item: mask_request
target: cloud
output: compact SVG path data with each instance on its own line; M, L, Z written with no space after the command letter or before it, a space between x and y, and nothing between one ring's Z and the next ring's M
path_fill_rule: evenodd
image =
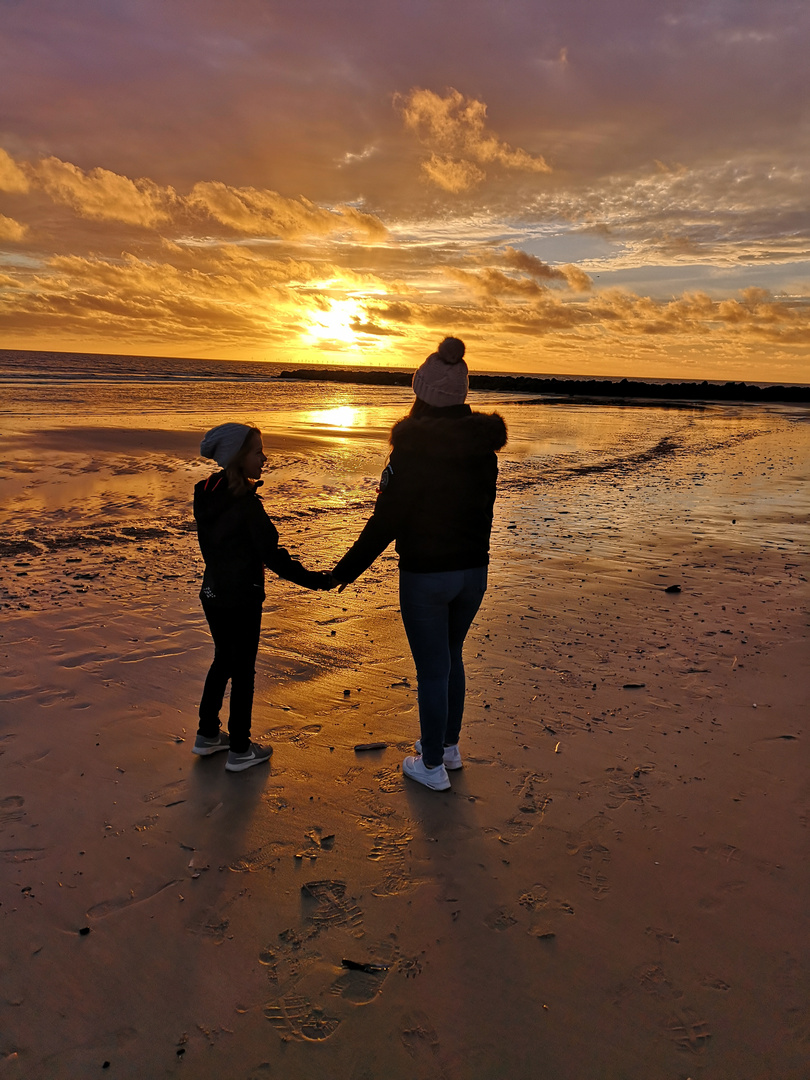
M589 276L578 267L568 264L558 267L552 267L535 256L510 246L504 250L503 255L504 264L527 274L537 280L564 280L573 291L586 292L592 288L592 282Z
M499 270L490 268L474 273L448 266L446 272L449 277L468 287L475 293L483 297L495 298L502 296L513 296L525 298L537 298L547 291L547 287L540 285L535 281L524 277L520 278L511 277Z
M13 192L42 191L56 203L71 207L81 218L102 221L116 221L127 225L156 230L188 227L188 219L201 214L227 228L245 235L293 238L349 236L374 243L385 240L389 233L379 218L348 204L326 209L303 197L289 199L271 190L252 188L235 188L218 181L198 181L186 196L145 178L135 180L100 167L87 171L53 156L33 163L18 164L4 151L0 150L0 189ZM11 231L7 224L5 235L17 238Z
M401 331L392 326L384 327L371 320L363 322L359 319L352 319L350 322L351 329L356 333L380 337L381 336L403 336Z
M53 156L27 167L33 181L53 199L71 206L80 215L89 219L113 221L153 228L170 221L169 207L175 195L171 189L161 188L150 180L142 179L135 181L102 168L94 168L88 174L74 165Z
M430 158L422 164L422 169L429 179L439 187L449 192L456 194L474 187L481 183L486 177L486 173L471 161L457 161L431 154Z
M0 191L15 193L26 193L29 189L30 183L24 172L4 149L0 148Z
M487 106L474 98L467 98L451 87L443 97L430 90L414 88L406 95L395 95L395 104L401 113L406 129L414 133L422 144L432 151L430 158L421 165L429 180L448 191L457 193L479 185L488 175L480 166L499 166L504 169L547 174L551 169L542 156L535 156L520 148L513 148L486 128Z
M22 240L28 231L28 227L10 218L0 215L0 239L15 242Z
M510 246L498 251L486 250L478 256L471 256L466 264L484 264L483 268L472 271L451 263L445 267L445 275L464 286L475 295L485 298L511 298L524 301L543 297L552 285L563 284L573 292L586 293L592 289L591 278L580 268L570 264L554 267L535 256Z
M291 238L309 235L322 236L344 233L359 235L370 241L381 241L387 236L387 231L379 218L346 206L331 210L324 209L304 198L291 199L272 191L249 188L233 188L219 181L205 181L195 184L187 200L189 206L205 212L221 224L246 234L259 235L266 234Z

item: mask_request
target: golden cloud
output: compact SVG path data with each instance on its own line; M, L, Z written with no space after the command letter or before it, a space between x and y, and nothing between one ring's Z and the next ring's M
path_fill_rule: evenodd
M349 236L373 243L384 241L389 233L378 217L348 205L327 209L304 198L287 198L273 191L250 188L234 188L217 181L197 182L188 196L179 195L172 187L163 187L146 178L135 180L99 167L86 172L71 163L52 157L35 162L18 164L4 151L0 149L0 191L25 192L35 188L47 194L54 202L71 207L79 216L88 219L120 222L126 225L157 229L177 221L189 213L201 214L241 234L288 238ZM19 224L16 231L5 218L4 238L20 238Z
M449 266L446 271L447 276L468 287L475 293L481 296L494 298L507 295L528 298L535 298L547 291L547 287L539 284L532 279L511 277L499 270L490 268L477 272L471 272Z
M324 209L304 198L292 199L271 191L252 188L233 188L219 181L205 181L195 184L187 200L189 205L204 212L221 224L246 234L257 235L269 234L282 237L293 238L309 235L324 236L347 232L374 241L383 240L388 234L380 219L350 207L339 207L333 211Z
M153 228L170 220L167 204L173 200L174 192L169 188L161 188L150 180L142 179L135 181L102 168L95 168L87 173L72 164L51 156L28 167L34 182L56 201L69 205L82 216L90 219L114 221Z
M568 264L555 268L545 263L537 257L518 249L507 247L503 254L505 265L521 271L538 280L564 280L572 290L579 292L588 292L592 287L592 281L586 273L574 265Z
M486 175L478 166L468 161L457 161L431 154L430 158L422 164L422 168L429 179L444 190L456 194L476 186L484 180Z
M0 190L13 193L26 193L29 189L30 183L26 175L6 151L0 148Z
M427 89L413 88L408 95L395 95L395 104L400 110L406 128L414 133L423 145L432 151L430 158L421 165L426 176L437 185L451 192L466 190L482 182L486 176L480 165L498 165L505 169L528 172L547 173L553 171L542 156L533 155L522 149L512 147L486 128L487 106L474 98L467 98L451 87L443 97Z
M16 242L22 240L26 234L28 230L26 226L10 218L0 215L0 239Z

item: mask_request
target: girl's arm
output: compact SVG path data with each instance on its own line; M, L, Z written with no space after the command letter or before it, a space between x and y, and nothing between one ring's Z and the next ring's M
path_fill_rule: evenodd
M404 508L403 485L399 464L393 456L383 473L380 482L379 492L373 512L355 543L332 571L332 578L341 584L351 583L365 571L397 536Z

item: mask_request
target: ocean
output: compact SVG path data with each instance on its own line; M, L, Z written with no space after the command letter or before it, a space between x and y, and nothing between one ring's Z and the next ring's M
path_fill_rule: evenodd
M269 460L263 491L266 505L277 522L295 529L303 548L321 563L340 556L372 508L391 425L407 412L413 399L409 388L278 379L284 366L230 362L5 351L0 354L0 508L0 553L33 557L82 536L82 543L130 543L139 536L165 534L193 540L190 501L192 485L213 467L197 455L200 439L208 428L227 419L253 422L263 430ZM654 537L668 530L685 550L731 536L752 553L770 544L806 553L810 504L810 410L807 406L560 402L525 395L472 391L469 400L473 408L502 413L509 429L509 444L502 454L493 550L522 547L530 564L555 556L604 558L613 566L624 551L655 551Z

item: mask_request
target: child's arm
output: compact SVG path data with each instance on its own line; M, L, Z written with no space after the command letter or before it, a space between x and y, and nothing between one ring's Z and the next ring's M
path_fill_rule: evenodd
M333 587L332 575L328 572L307 570L300 562L292 558L287 550L277 545L273 553L268 552L264 560L266 566L280 577L310 589L327 591Z

